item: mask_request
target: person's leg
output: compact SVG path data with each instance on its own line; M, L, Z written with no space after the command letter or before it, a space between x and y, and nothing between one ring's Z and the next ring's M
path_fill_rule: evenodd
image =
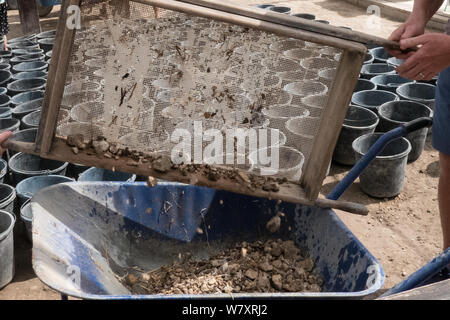
M443 238L444 250L450 247L450 156L440 152L440 177L438 190L439 206L440 214L441 218L441 222L443 233Z
M450 68L448 68L439 75L438 86L436 92L436 103L434 109L432 136L433 140L433 147L440 152L440 177L438 191L439 207L441 218L444 242L444 250L450 246Z

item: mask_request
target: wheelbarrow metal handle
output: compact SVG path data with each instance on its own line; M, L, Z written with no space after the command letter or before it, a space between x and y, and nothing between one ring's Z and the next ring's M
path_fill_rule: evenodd
M423 118L419 118L403 125L408 133L415 132L413 131L419 130L423 128L432 126L433 120L432 122L432 118L424 117Z

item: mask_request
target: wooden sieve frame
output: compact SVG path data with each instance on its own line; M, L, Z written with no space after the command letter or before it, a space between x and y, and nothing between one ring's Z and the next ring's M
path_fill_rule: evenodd
M171 181L176 181L261 197L311 205L340 208L346 211L346 206L342 207L338 202L317 198L326 175L332 156L365 56L367 49L363 44L297 28L283 22L294 18L277 13L273 23L264 18L265 13L252 8L233 5L225 11L213 9L217 5L217 1L202 0L198 2L209 7L192 4L195 0L182 2L170 0L129 0L142 4L146 4L184 13L214 19L219 21L256 29L281 36L294 38L340 49L342 53L334 80L331 87L328 100L323 112L319 130L315 138L309 159L315 159L305 163L303 176L300 184L290 183L281 184L279 192L270 192L246 188L240 183L223 179L211 181L202 175L194 175L183 176L177 169L162 173L152 169L147 162L133 167L128 164L129 158L112 159L102 158L82 150L75 154L63 139L55 137L56 126L65 85L69 62L76 31L66 27L68 15L65 9L72 5L80 5L81 0L63 0L48 78L37 136L35 143L29 143L10 141L7 146L16 151L31 153L44 158L134 173L145 176L152 176ZM129 1L120 1L125 7ZM333 30L337 28L326 26L327 29ZM252 12L251 16L242 14Z

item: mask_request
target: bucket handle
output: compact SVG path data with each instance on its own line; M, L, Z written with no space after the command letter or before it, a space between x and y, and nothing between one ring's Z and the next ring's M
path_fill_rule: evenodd
M391 141L398 138L403 137L412 132L431 126L433 122L432 118L426 117L422 117L402 125L382 135L373 145L369 150L355 165L342 180L332 191L327 197L327 199L334 200L338 200L345 191L361 174L385 147Z

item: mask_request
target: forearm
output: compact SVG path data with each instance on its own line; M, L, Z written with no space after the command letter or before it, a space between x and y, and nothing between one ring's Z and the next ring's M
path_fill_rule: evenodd
M414 20L414 22L423 24L425 26L428 22L438 10L441 6L445 0L414 0L414 6L413 11L411 15L408 20Z

